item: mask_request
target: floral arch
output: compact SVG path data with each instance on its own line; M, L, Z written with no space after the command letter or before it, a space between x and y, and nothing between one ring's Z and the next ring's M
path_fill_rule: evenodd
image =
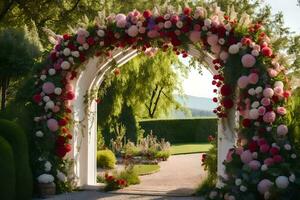
M66 173L71 170L77 177L76 184L81 185L94 183L96 178L95 169L95 156L96 134L90 134L96 131L96 117L92 115L96 110L95 101L85 98L88 92L101 84L104 74L112 71L115 66L123 64L140 52L152 53L152 48L159 48L165 50L172 48L176 54L185 56L189 54L196 57L202 52L214 76L213 84L217 87L215 91L217 96L212 100L220 105L213 111L220 117L219 130L219 137L223 138L225 142L219 146L219 175L222 175L222 183L219 187L208 194L208 199L274 199L278 195L295 192L296 182L298 175L294 167L296 162L296 155L289 136L287 111L285 107L291 94L284 67L280 65L270 45L270 40L260 23L252 23L247 15L242 15L238 21L233 10L229 15L224 15L216 5L209 9L198 7L192 9L186 6L180 14L170 11L163 13L147 10L142 13L135 10L127 15L122 14L112 15L102 20L98 18L95 23L86 29L80 27L73 35L67 34L62 36L51 34L56 43L36 81L36 90L33 97L33 101L36 106L35 117L34 138L36 146L36 166L35 175L38 182L55 182L62 186L67 186ZM69 158L74 160L75 166L69 166ZM235 142L235 135L239 136ZM89 109L88 114L84 109Z

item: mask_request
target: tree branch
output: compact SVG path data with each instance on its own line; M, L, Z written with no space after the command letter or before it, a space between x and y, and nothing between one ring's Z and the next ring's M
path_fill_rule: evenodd
M158 103L160 99L160 97L164 87L160 87L162 88L160 89L157 97L155 102L154 107L151 114L151 118L153 118L157 108Z

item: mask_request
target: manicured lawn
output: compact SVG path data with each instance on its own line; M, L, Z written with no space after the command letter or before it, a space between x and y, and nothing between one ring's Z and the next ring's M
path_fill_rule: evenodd
M153 164L146 165L140 164L136 165L135 164L134 168L136 172L137 172L139 176L141 175L145 175L154 173L158 171L159 171L160 167L159 165Z
M171 153L172 155L183 154L195 153L206 152L212 147L212 145L208 143L203 143L201 144L173 144L171 147Z

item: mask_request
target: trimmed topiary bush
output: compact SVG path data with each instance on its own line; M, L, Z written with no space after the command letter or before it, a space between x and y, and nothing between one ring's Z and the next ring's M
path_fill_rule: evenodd
M108 169L113 169L115 166L116 162L116 158L113 152L112 151L107 149L108 150L101 150L97 152L97 167Z
M16 193L15 184L16 179L15 178L15 168L13 151L10 144L2 137L0 135L0 198L3 200L14 200L15 198Z
M16 199L29 200L32 196L32 175L30 167L29 162L28 148L27 139L24 133L19 126L12 122L6 120L0 119L0 134L11 146L13 151L15 167L16 175Z

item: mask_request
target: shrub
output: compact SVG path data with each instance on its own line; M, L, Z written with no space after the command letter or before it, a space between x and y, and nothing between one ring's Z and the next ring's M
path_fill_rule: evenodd
M170 151L158 151L155 156L155 158L165 161L169 158L171 154Z
M7 140L10 144L12 148L14 156L15 167L16 173L16 195L17 193L16 199L22 199L24 200L31 199L32 193L32 175L29 163L29 159L28 150L27 140L25 135L21 128L14 123L6 120L0 119L0 135Z
M126 167L124 171L122 171L118 174L118 178L126 180L127 184L129 185L133 185L141 183L140 182L140 178L139 180L138 174L136 170L135 168L134 170L134 165L130 165Z
M1 199L6 200L14 200L15 198L16 193L15 184L16 179L15 178L15 165L14 160L13 151L10 144L2 137L0 136L0 187L0 193Z
M113 169L115 166L116 162L116 158L113 152L112 151L107 149L108 150L101 150L97 152L97 167L108 169Z
M148 120L144 120L139 122L142 129L144 129L145 133L149 133L153 131L159 139L164 138L173 144L180 143L202 143L206 142L207 137L213 133L217 132L217 128L218 118L193 118L191 119L170 119Z

